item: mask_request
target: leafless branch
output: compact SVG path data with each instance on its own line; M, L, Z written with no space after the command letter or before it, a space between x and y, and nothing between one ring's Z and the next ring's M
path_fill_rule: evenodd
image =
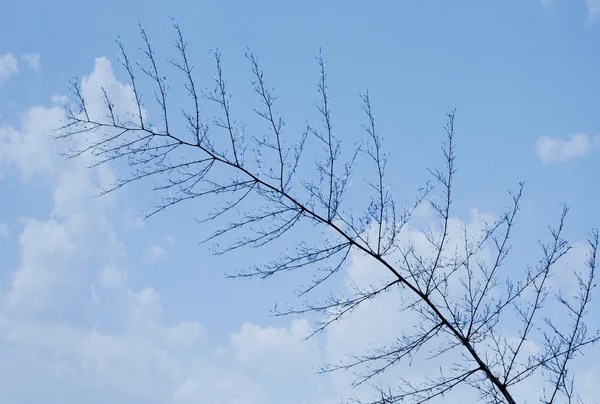
M78 79L71 82L75 103L66 107L68 119L56 136L63 139L84 138L66 154L71 159L87 153L95 157L93 166L124 159L133 171L102 192L107 193L136 181L153 180L153 188L162 196L146 217L178 204L198 198L214 198L220 201L200 222L225 221L203 241L214 243L213 252L221 254L244 248L261 248L277 240L286 240L304 222L326 235L320 239L296 240L295 247L260 264L226 274L233 278L268 278L288 271L312 271L312 281L298 289L297 294L305 300L300 308L274 309L275 316L317 314L316 334L360 307L387 293L396 293L403 301L398 311L416 314L417 324L394 337L394 342L362 354L348 355L348 361L324 367L321 372L348 370L356 372L356 385L369 383L393 367L408 365L417 356L441 363L458 355L461 359L452 365L440 366L440 374L416 382L407 379L385 389L377 388L378 400L371 403L394 403L406 400L421 404L445 395L462 385L473 387L483 403L517 403L511 389L538 373L546 375L550 387L543 402L556 403L559 397L575 400L574 377L568 367L581 350L597 342L600 334L589 332L585 321L594 286L599 232L591 232L587 268L583 273L574 269L577 293L569 298L558 292L552 311L560 307L571 319L566 325L552 317L542 318L550 294L549 281L557 264L571 249L563 235L568 208L563 208L557 228L551 228L549 242L540 242L542 258L535 267L524 267L520 280L518 268L504 271L525 185L521 183L511 195L511 206L494 222L473 233L465 226L461 235L451 233L452 198L455 173L455 110L447 115L446 140L442 147L445 169L430 170L433 180L420 189L414 201L399 209L390 190L386 173L387 159L369 91L361 95L367 136L366 147L347 150L348 161L343 162L341 135L334 131L325 60L320 52L317 60L319 71L317 110L322 120L322 129L306 124L302 133L292 133L279 113L274 88L269 86L254 52L245 53L253 75L252 86L262 105L253 110L269 128L264 136L247 137L257 157L256 165L245 161L246 140L233 111L219 49L212 53L216 70L212 91L199 92L188 47L179 25L174 23L177 57L169 62L182 74L191 108L181 110L188 134L181 134L175 129L166 82L146 31L141 26L143 63L132 65L121 41L117 42L132 94L133 112L114 103L108 89L101 88L106 116L95 116ZM331 295L324 301L307 300L312 293L346 267L350 256L363 256L388 277L378 285L355 285L348 294ZM370 193L368 207L357 217L344 203L354 171L362 155L366 155L375 173L374 180L365 179ZM434 210L440 226L425 232L427 246L419 246L405 237L407 224L426 200ZM137 77L138 70L145 74L153 84L162 122L161 127L149 124ZM306 155L307 142L315 139L323 151L315 154L316 172L297 180L305 187L298 191L291 183ZM499 324L516 319L521 322L517 338L506 334ZM203 116L203 100L218 108L217 116ZM527 352L529 342L544 347L540 352ZM436 187L441 189L439 200L432 195ZM216 133L224 133L225 147ZM270 152L274 160L262 161ZM227 240L223 247L216 241Z

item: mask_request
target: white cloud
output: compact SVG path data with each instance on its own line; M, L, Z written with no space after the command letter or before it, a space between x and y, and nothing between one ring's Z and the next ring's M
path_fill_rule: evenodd
M357 309L345 316L342 321L332 323L325 332L324 361L332 364L347 363L352 360L347 355L362 355L376 348L392 345L404 333L410 334L418 322L418 317L412 312L398 312L411 294L407 289L395 289L361 305ZM434 342L399 365L390 367L385 373L370 380L375 385L396 386L399 378L407 379L417 383L427 376L435 377L440 368L451 369L455 363L464 363L458 351L432 359L427 359L439 345L440 340ZM364 289L370 285L379 286L389 279L385 269L360 253L355 253L350 256L346 279L347 295L353 295L352 284ZM493 223L493 216L473 210L469 221L462 221L457 218L450 218L447 254L453 254L456 248L461 249L462 228L466 224L470 235L483 228L483 222ZM585 257L583 243L575 243L576 248L555 269L556 276L550 280L560 284L563 291L570 296L574 293L569 285L573 285L572 269L582 268ZM350 392L365 400L373 399L373 388L363 385L353 389L349 385L357 379L354 371L361 373L367 369L359 367L349 371L341 371L332 373L333 381L338 393L347 397ZM543 393L544 377L539 374L512 389L519 402L536 402ZM423 232L409 226L401 234L402 244L411 239L417 253L426 254L430 247ZM463 388L431 402L450 403L477 402L475 390ZM500 325L497 331L511 343L516 342L518 337L514 322L509 321ZM540 347L533 341L527 341L522 349L524 354L536 352ZM478 257L485 263L493 259L492 250L486 247ZM451 298L459 298L464 286L450 284ZM507 263L501 267L502 278L515 274L513 266ZM580 361L573 370L585 372L595 360L586 362ZM589 329L597 329L592 316L588 320ZM587 350L596 358L595 348L591 348ZM420 219L428 215L424 208ZM590 393L586 392L587 397L595 397ZM483 342L479 349L485 349ZM426 223L424 229L431 224ZM394 256L390 261L396 261Z
M96 289L94 285L93 284L90 288L90 299L93 304L97 304L101 302L99 297L96 291Z
M203 324L197 321L171 321L168 301L163 303L158 289L149 285L133 285L135 277L123 270L127 251L112 217L116 211L127 210L117 196L94 198L96 186L112 182L112 171L106 167L89 170L85 168L86 159L65 163L56 156L58 142L48 141L47 132L63 115L57 107L32 107L25 115L20 128L4 127L0 128L0 164L16 167L25 178L42 177L52 184L52 211L47 219L26 218L19 238L20 262L13 272L12 283L0 308L0 347L8 351L5 363L17 364L9 367L0 363L0 378L16 377L21 383L6 383L8 388L0 390L0 402L39 402L48 396L65 403L78 397L78 402L139 402L159 404L204 402L218 404L262 404L270 402L267 391L275 387L272 376L261 382L259 369L280 375L290 371L311 372L310 365L343 358L345 353L361 353L372 344L391 341L412 324L413 318L396 313L403 295L393 292L365 304L341 322L333 324L325 334L324 354L320 350L318 338L301 341L312 330L307 319L296 319L287 327L268 327L247 323L231 334L224 351L232 354L213 363L204 344L207 339ZM82 81L84 94L98 97L100 84L129 108L131 89L117 80L107 59L98 58L93 73ZM351 257L345 286L376 284L386 278L386 272L358 254ZM423 233L408 227L402 236L415 242L421 252L428 248ZM415 361L410 371L424 375L440 363ZM469 223L472 228L480 228L489 216L473 210ZM58 320L37 317L57 305L66 313ZM315 382L294 377L293 384L304 393L315 388ZM334 381L340 392L349 392L347 375L336 373ZM90 114L102 114L101 103L90 102ZM451 233L456 234L464 222L451 219ZM430 211L423 208L420 212L421 219L427 221ZM32 376L36 378L36 393L29 387ZM76 316L66 317L82 309L84 321ZM456 238L451 240L451 249L461 241ZM63 102L64 98L58 95L53 102ZM174 239L167 237L165 242L173 245ZM328 387L331 379L322 377ZM65 298L73 305L62 304Z
M52 169L56 171L53 181L55 185L52 218L45 220L30 217L24 220L24 229L19 238L21 253L20 263L12 275L11 287L6 297L11 308L32 311L44 311L65 306L78 293L84 293L79 283L91 278L92 273L85 271L85 263L92 259L106 259L110 261L119 259L124 255L122 243L117 239L116 234L109 220L115 202L114 198L93 198L96 194L94 183L101 180L101 170L90 171L80 161L62 165L64 171L58 173L58 164L52 165ZM40 160L52 161L53 157L43 157L43 151L39 149ZM29 154L24 154L25 162L32 158ZM27 164L23 164L24 170L32 170Z
M125 273L114 265L109 263L101 270L100 277L100 281L102 286L109 289L115 289L120 288L124 286L126 277Z
M58 325L28 322L13 319L0 333L0 342L9 341L12 355L17 355L18 361L13 362L11 372L19 374L19 380L28 380L27 375L33 371L41 375L36 380L37 399L27 400L17 399L26 396L26 386L21 383L18 389L4 388L0 395L1 402L39 402L48 392L40 388L48 380L58 389L51 396L64 402L73 402L72 393L82 389L87 391L84 402L103 402L93 397L110 397L118 402L139 402L161 404L172 403L171 399L185 379L196 375L197 371L187 357L174 352L170 349L186 339L166 339L160 332L173 332L173 328L159 325L155 329L135 330L108 333L65 324ZM0 371L5 381L7 373Z
M38 53L24 53L21 58L26 62L26 63L29 68L34 71L37 72L41 69L41 55Z
M268 397L262 388L254 383L238 375L233 375L228 371L213 368L209 372L205 371L199 372L199 374L186 379L172 397L174 403L186 403L243 404L263 404L268 402Z
M585 6L587 10L589 18L588 23L600 14L600 0L583 0L582 2ZM542 5L547 8L554 6L559 0L540 0Z
M600 12L600 0L585 0L588 12L589 13L591 17L597 16Z
M21 128L17 130L9 126L0 126L0 166L14 165L25 179L40 176L55 184L53 199L54 203L51 219L44 221L32 218L26 219L24 223L25 227L20 239L21 253L21 263L12 276L11 289L6 297L11 307L35 310L51 307L51 299L60 300L68 294L58 292L60 288L72 285L90 275L81 271L81 266L93 256L107 258L112 261L123 257L123 247L110 223L109 216L116 203L116 195L95 199L98 187L105 186L113 180L112 172L107 165L90 171L86 166L91 161L89 156L67 162L58 154L70 143L56 141L51 136L65 118L64 111L58 107L35 106L28 109L21 122ZM101 58L97 60L91 75L83 79L82 93L89 101L89 109L100 115L103 102L97 93L99 87L106 87L111 94L123 96L120 91L128 87L115 80L109 61ZM115 287L119 282L104 273L102 283ZM125 114L132 103L131 99L121 102L123 108L116 111L120 115ZM45 236L36 238L36 234Z
M55 94L56 95L54 95L50 97L50 101L54 104L61 106L67 103L68 102L68 98L67 96Z
M155 262L163 258L167 255L167 251L162 247L158 245L154 245L148 250L147 255L147 259L151 262Z
M129 291L129 298L132 306L131 312L135 321L144 321L155 317L161 314L163 310L160 300L160 295L152 287L148 287L139 292Z
M541 4L545 7L549 7L553 6L556 2L556 0L540 0Z
M62 168L62 160L58 154L60 145L49 136L59 125L64 116L62 109L57 107L32 106L22 116L20 130L9 126L0 126L0 170L5 166L11 164L17 167L24 179L29 179L35 176L55 173Z
M538 156L544 164L563 162L576 158L585 156L590 150L598 144L600 139L597 138L593 140L584 134L574 134L570 136L569 140L564 140L545 136L538 139L536 146L536 151Z
M19 238L19 242L21 249L21 261L19 267L13 274L10 293L6 296L9 305L13 307L17 306L22 309L37 310L46 307L51 303L52 297L51 291L60 284L68 281L69 277L64 274L77 261L78 255L76 243L67 225L58 222L54 220L42 221L32 218L25 220L25 227Z
M66 146L50 139L49 134L65 116L60 108L37 106L29 109L23 117L20 128L0 127L0 165L4 168L16 168L23 179L40 178L53 186L53 206L49 218L25 218L19 239L20 257L17 268L1 268L12 271L10 284L0 300L0 346L12 364L10 368L0 364L0 379L16 381L0 391L0 402L40 402L47 396L63 402L81 401L93 403L107 402L141 402L153 404L204 402L227 404L244 403L264 403L265 395L260 387L243 375L224 370L197 357L198 346L204 335L204 326L196 321L180 321L170 324L163 320L165 312L159 292L151 286L135 288L130 285L121 264L127 253L112 221L114 210L120 203L117 195L95 198L97 187L111 182L114 178L109 167L86 169L86 157L65 163L57 151ZM90 96L90 113L101 114L101 101L93 102L101 85L123 105L131 101L128 86L117 81L106 58L96 60L93 73L82 81L84 95ZM94 323L79 324L77 320L82 313ZM29 388L30 377L36 378L36 392ZM65 102L64 96L55 96L53 102Z
M111 100L120 110L116 112L118 117L129 119L132 116L137 116L137 109L132 87L128 84L123 83L117 79L114 73L111 62L105 57L100 57L95 60L93 72L81 80L81 90L85 98L95 101L86 105L91 119L105 119L107 112L104 102L104 96L101 90L104 88ZM146 116L147 112L142 109L142 115Z
M0 82L7 79L11 76L15 74L19 71L18 66L18 62L16 58L10 52L5 54L0 54Z
M171 326L163 329L163 340L166 341L167 345L175 347L190 346L201 338L204 334L204 328L200 323L187 321L189 322L183 322L174 326Z
M413 311L399 311L408 302L406 297L413 297L406 289L394 288L388 293L384 293L371 300L364 302L340 321L332 323L325 332L324 362L336 365L351 361L348 355L362 355L376 348L393 345L405 333L410 335L418 324L419 318ZM461 361L458 355L444 355L432 362L424 358L431 352L425 348L420 354L390 368L383 374L376 377L371 381L376 385L396 386L399 378L409 379L415 382L422 381L423 376L436 374L441 366L451 367L452 361ZM352 297L356 287L365 290L382 286L392 280L392 275L382 266L363 254L354 251L349 258L345 283L345 294ZM409 225L405 227L399 236L399 245L412 244L416 253L428 257L432 257L432 247L425 233L418 228L435 229L439 223L433 220L434 214L428 203L420 207L418 220L424 224L416 228ZM490 214L484 214L473 208L467 222L454 217L449 219L447 253L451 254L462 247L463 226L467 226L470 235L475 236L484 228L485 222L492 223L496 219ZM350 392L365 400L372 399L374 391L370 385L364 385L354 388L350 385L357 379L356 375L366 370L360 366L350 371L340 371L332 373L332 380L338 393L347 397ZM462 401L451 395L446 395L441 402L455 403L470 401L471 396L467 392ZM487 262L491 257L490 250L485 248L478 257ZM450 290L461 290L457 280L449 286ZM394 262L398 261L398 257L391 256L388 261ZM406 373L409 368L410 375Z
M263 328L257 325L246 323L236 332L230 336L230 342L234 355L240 360L246 362L253 362L260 366L276 363L294 364L302 364L306 367L309 362L319 358L319 352L314 339L303 341L312 331L309 322L304 319L294 319L289 329L285 328L267 327Z

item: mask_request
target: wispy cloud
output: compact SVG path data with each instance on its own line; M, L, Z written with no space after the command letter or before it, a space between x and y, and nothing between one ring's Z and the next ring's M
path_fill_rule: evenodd
M600 15L600 0L587 0L585 1L588 12L591 17L594 17Z
M167 251L162 247L158 245L153 245L148 251L147 255L147 259L151 262L155 262L164 257L167 255Z
M581 0L587 10L588 14L588 22L591 20L595 20L600 14L600 0ZM540 3L546 8L551 8L555 6L560 0L540 0ZM564 3L571 3L568 1L564 1Z
M536 143L536 151L538 156L544 164L565 162L573 159L582 157L588 154L592 148L600 145L600 137L591 138L587 135L583 134L571 134L568 140L544 136L539 138Z
M30 69L37 72L41 69L41 55L38 53L26 53L21 56L21 58L27 65Z
M553 6L556 2L556 0L540 0L540 1L544 7L549 7Z
M7 79L11 76L15 74L19 71L18 66L18 62L16 58L10 52L5 54L0 54L0 82Z

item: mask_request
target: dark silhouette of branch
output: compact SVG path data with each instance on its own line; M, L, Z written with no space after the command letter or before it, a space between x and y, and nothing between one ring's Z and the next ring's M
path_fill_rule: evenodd
M267 278L283 272L315 270L312 281L299 289L297 295L305 299L302 307L275 308L275 316L317 314L319 318L312 336L359 307L385 293L396 293L402 300L399 311L416 315L417 323L394 338L394 342L322 368L320 372L350 370L356 373L355 385L365 384L394 367L408 364L417 356L440 363L440 373L417 382L406 378L386 389L376 388L377 403L395 403L406 400L422 404L450 393L461 384L476 390L482 402L515 404L512 388L539 373L546 375L549 387L543 402L556 403L560 396L570 402L576 395L569 364L583 349L599 340L599 332L589 333L585 321L594 286L599 232L591 232L586 273L574 270L578 291L571 299L559 292L555 303L564 309L572 323L559 325L554 317L540 318L550 295L549 283L555 264L567 254L571 245L562 237L568 209L563 208L558 225L550 230L549 242L540 242L542 258L535 267L523 267L521 280L518 273L503 272L525 185L521 182L511 196L511 206L497 220L472 235L464 225L461 235L451 233L453 183L455 175L455 110L447 115L446 140L442 147L445 169L430 170L433 180L420 189L414 201L400 210L390 190L386 173L387 157L368 91L361 96L366 122L367 145L350 149L347 161L342 163L342 141L334 132L326 66L322 53L317 58L319 72L317 109L323 122L322 130L307 124L301 134L290 133L276 109L274 89L269 87L257 56L249 50L246 54L253 76L252 86L262 106L253 110L269 127L266 135L249 139L257 159L253 162L245 161L246 140L234 115L219 49L212 53L216 70L212 91L199 91L193 73L193 67L181 29L175 22L177 58L169 61L183 77L192 109L181 111L188 135L175 130L173 110L168 107L168 87L146 31L141 27L145 62L133 66L121 41L117 41L132 93L133 111L122 112L123 106L115 105L108 90L102 89L106 117L94 115L77 79L71 83L76 102L67 108L68 120L57 134L57 138L85 138L87 143L66 153L70 159L88 153L96 157L94 165L125 159L133 171L102 192L112 192L132 182L153 179L153 188L163 195L146 218L175 205L201 197L221 198L222 202L200 220L205 223L221 219L227 221L203 240L214 243L213 252L221 254L244 248L261 248L295 231L300 223L307 223L327 234L322 239L298 240L294 249L272 257L266 263L226 274L233 278ZM350 295L331 295L324 301L308 301L308 295L345 268L351 253L364 256L389 277L377 285L354 285ZM374 180L366 179L370 201L362 215L356 216L344 205L353 173L362 154L374 165ZM417 245L403 235L417 207L429 202L440 226L425 233L427 246ZM138 69L153 81L162 122L161 127L149 123L136 74ZM315 155L316 173L296 179L310 134L324 149ZM500 323L515 317L522 323L516 338L506 334ZM217 117L203 117L201 105L205 99L220 109ZM536 353L527 352L526 347L531 342L544 347ZM215 242L236 233L238 238L221 246ZM271 153L274 161L262 159ZM432 193L441 188L439 198ZM224 132L225 146L219 137Z

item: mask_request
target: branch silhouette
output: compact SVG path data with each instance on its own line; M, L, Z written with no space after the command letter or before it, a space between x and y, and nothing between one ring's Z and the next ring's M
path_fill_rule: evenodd
M214 244L214 253L222 254L246 247L261 248L295 230L302 221L327 230L323 240L300 239L294 247L262 264L226 275L232 278L268 278L279 273L312 268L317 272L311 283L300 288L298 295L304 298L344 268L351 253L362 254L392 277L380 286L354 286L352 297L330 295L324 302L306 302L300 307L275 308L276 316L319 314L313 336L361 305L391 291L400 294L404 303L397 309L415 314L419 320L415 328L397 336L394 343L319 369L324 373L345 370L356 371L355 385L364 384L393 367L408 364L417 354L433 360L455 351L464 359L418 382L407 379L387 388L376 387L375 403L395 403L407 400L420 404L445 395L462 384L476 389L483 403L518 403L511 389L540 373L545 375L550 389L539 394L546 403L575 400L574 377L568 368L574 357L600 338L598 332L589 332L585 321L594 286L599 231L590 232L587 266L574 274L578 289L573 297L555 296L572 321L565 325L540 316L551 292L548 284L557 262L572 248L563 236L568 209L564 207L546 242L540 242L542 257L536 266L524 268L521 276L500 277L502 266L511 249L510 241L523 194L523 182L511 194L511 205L495 223L486 223L483 230L472 236L464 226L461 250L451 251L449 245L455 163L455 110L447 115L446 140L442 146L445 168L431 171L432 178L403 209L397 206L386 176L387 157L369 93L361 95L366 141L343 154L340 134L336 133L328 88L326 62L320 52L317 61L319 74L317 110L322 120L321 129L307 124L302 132L292 137L279 113L275 89L270 88L257 56L249 50L246 55L253 78L252 85L260 106L252 110L268 125L268 132L262 137L245 138L243 125L235 119L220 51L211 52L216 68L212 90L200 91L193 74L188 48L180 27L174 23L177 58L168 62L181 73L191 106L180 111L186 130L177 129L167 83L146 31L141 28L143 61L133 64L121 41L117 41L123 67L127 73L134 106L123 115L106 90L102 89L106 116L93 112L78 80L71 82L76 103L66 106L68 119L56 137L85 139L85 145L71 149L64 155L72 159L87 153L96 157L95 165L124 160L133 171L102 192L110 193L133 182L151 179L159 182L152 187L163 195L146 217L186 201L212 196L224 201L202 219L202 223L233 216L231 220L203 240L211 243L235 233L241 236L223 246ZM401 237L417 208L428 202L439 220L439 229L426 232L427 254ZM358 217L343 203L360 157L366 156L371 167L360 172L373 172L372 180L365 180L371 193L369 203ZM151 124L136 75L140 72L153 82L161 123ZM309 141L323 148L310 156L316 172L304 178L298 173ZM499 327L502 317L517 316L522 325L517 340L508 338ZM215 104L220 113L213 117L202 117L202 100ZM525 348L532 340L544 347L538 352L528 352ZM479 258L486 247L494 251L491 261ZM254 207L258 200L260 207L240 212L246 203ZM255 160L247 158L251 147Z

